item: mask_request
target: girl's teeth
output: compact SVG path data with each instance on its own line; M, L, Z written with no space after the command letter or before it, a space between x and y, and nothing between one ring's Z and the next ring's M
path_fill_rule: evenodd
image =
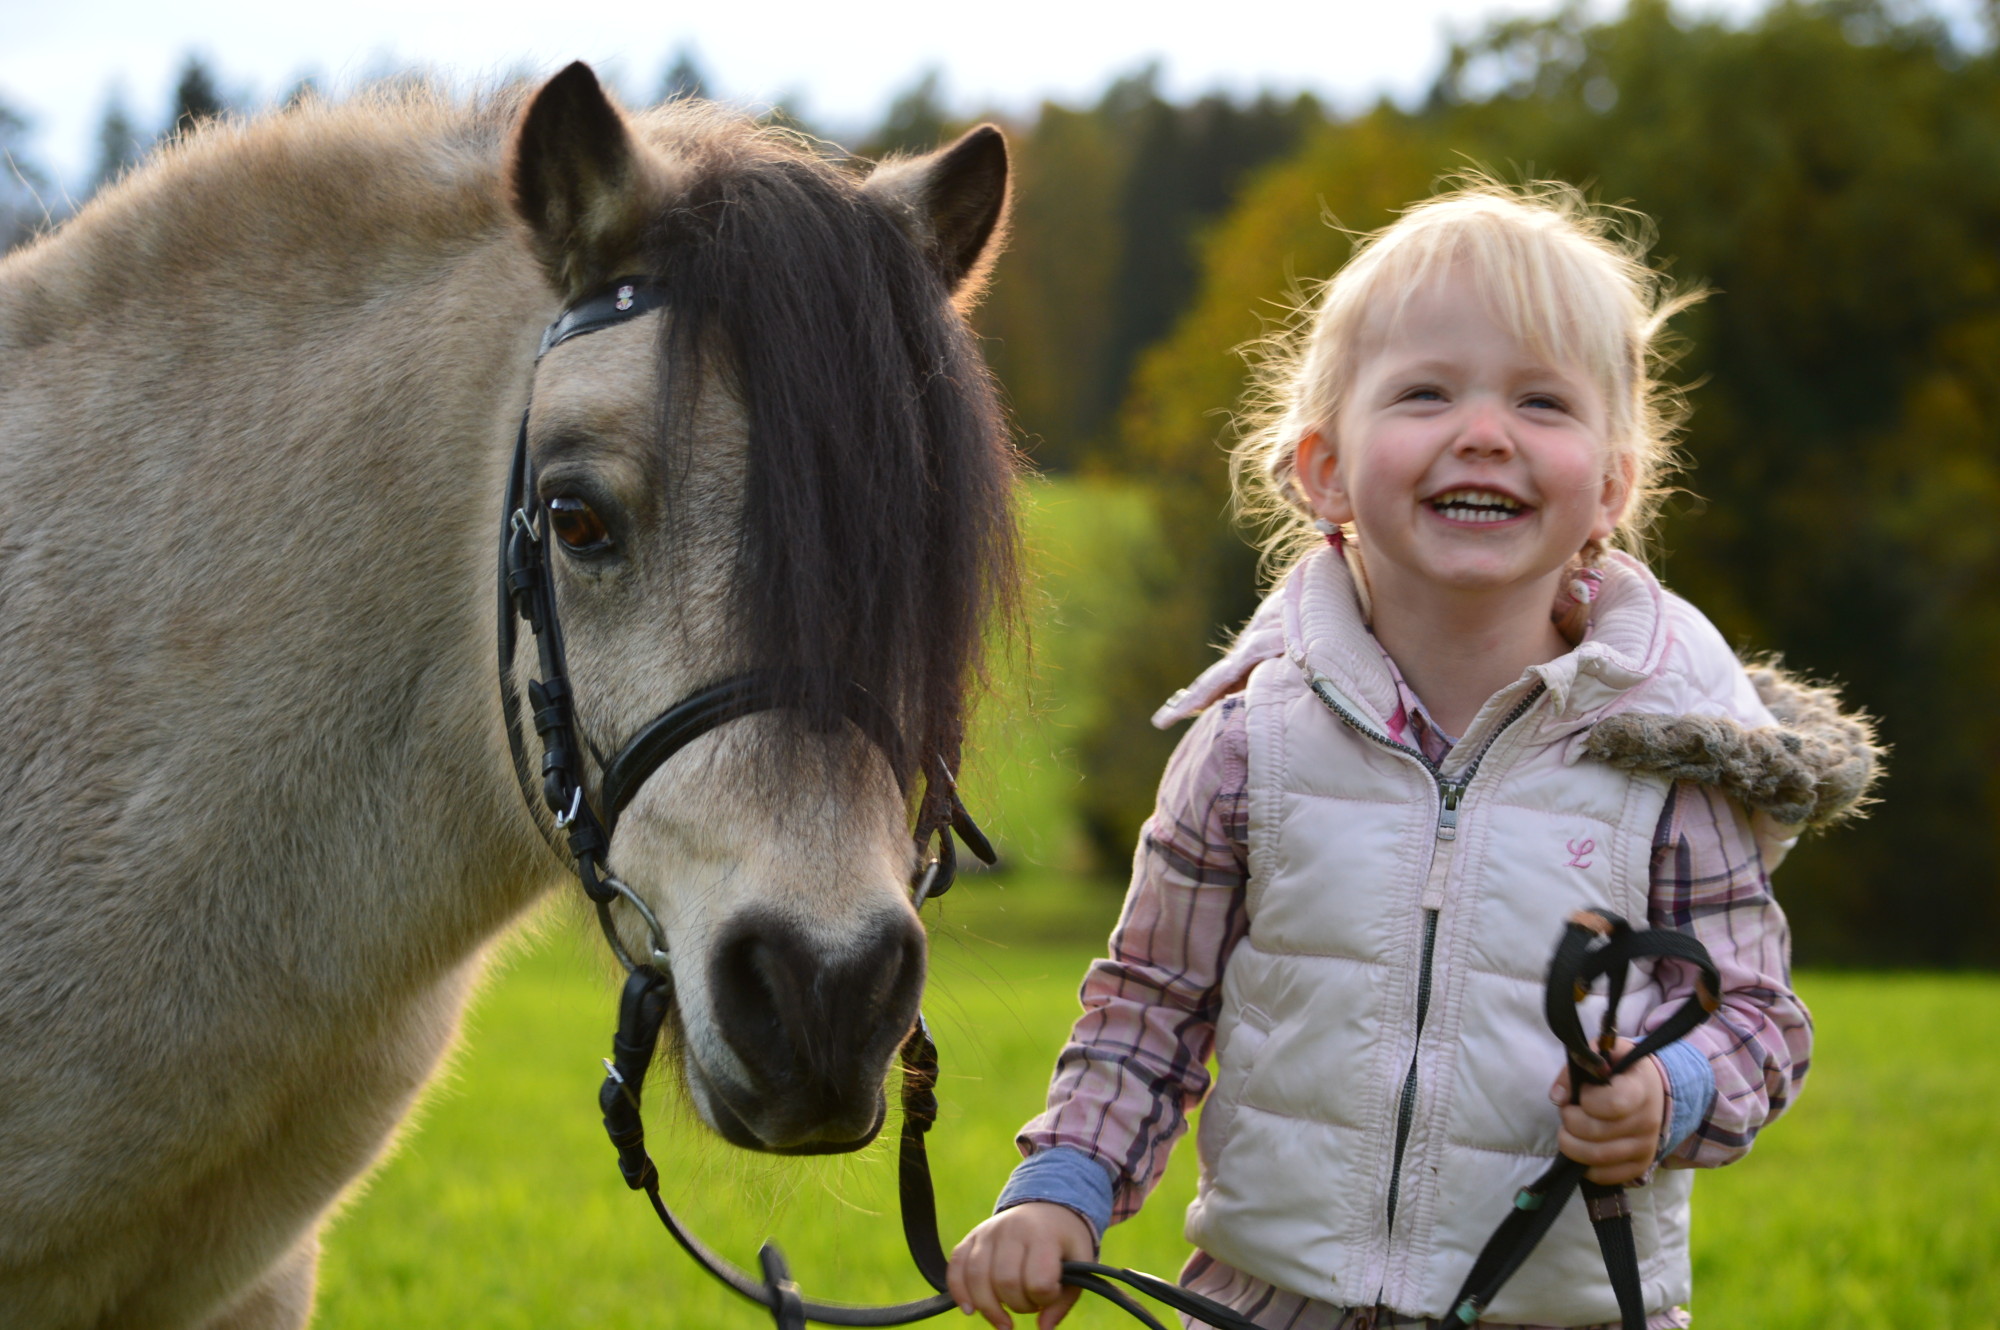
M1452 520L1475 523L1486 523L1504 521L1518 514L1520 506L1512 501L1490 493L1478 491L1454 491L1439 496L1431 502L1434 510Z

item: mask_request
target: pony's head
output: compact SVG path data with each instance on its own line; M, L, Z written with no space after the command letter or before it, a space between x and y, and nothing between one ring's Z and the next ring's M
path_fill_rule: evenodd
M648 778L619 818L610 866L657 913L671 954L685 1080L701 1118L737 1145L796 1153L842 1150L867 1142L882 1124L884 1069L915 1018L926 963L923 933L906 894L917 856L910 829L936 773L954 768L985 621L1012 586L1012 457L986 372L960 312L980 284L1005 212L1007 159L998 131L981 127L934 155L890 163L862 179L812 153L795 137L685 103L630 119L608 101L588 69L574 64L533 95L513 133L506 174L525 243L565 306L636 275L664 294L664 308L554 347L536 368L526 440L544 523L591 789L606 758L648 721L702 686L751 669L775 678L787 703L708 732ZM865 727L851 718L861 695L886 723Z

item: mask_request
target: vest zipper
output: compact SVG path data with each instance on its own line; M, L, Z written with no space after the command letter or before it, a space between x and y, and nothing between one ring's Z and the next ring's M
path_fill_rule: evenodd
M1440 767L1414 746L1399 743L1362 720L1322 675L1309 674L1309 686L1315 696L1348 726L1376 743L1414 758L1434 780L1440 798L1434 838L1442 843L1456 841L1461 800L1485 757L1502 733L1521 718L1547 689L1540 681L1495 725L1458 777L1446 778ZM1391 1177L1386 1202L1387 1227L1392 1234L1399 1199L1402 1165L1416 1105L1420 1043L1431 997L1433 958L1440 910L1426 907L1424 938L1418 981L1416 1019L1412 1053L1399 1099Z
M1398 742L1361 719L1323 676L1312 674L1309 678L1309 687L1316 697L1346 725L1376 743L1413 759L1429 774L1437 788L1440 802L1436 830L1437 840L1449 841L1456 839L1459 805L1463 795L1487 754L1502 733L1523 716L1546 691L1546 685L1538 682L1501 720L1488 735L1462 773L1457 778L1450 778L1418 748Z
M1387 1224L1392 1233L1399 1198L1401 1169L1415 1110L1418 1070L1415 1048L1403 1083L1398 1112L1391 1176L1387 1195L1386 1212ZM1428 908L1425 912L1425 929L1417 996L1416 1029L1419 1041L1427 1015L1431 995L1432 967L1439 911Z

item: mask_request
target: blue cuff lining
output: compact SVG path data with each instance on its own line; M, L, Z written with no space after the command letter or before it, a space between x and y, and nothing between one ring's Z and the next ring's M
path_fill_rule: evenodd
M1655 1055L1667 1074L1672 1102L1672 1114L1665 1133L1666 1140L1661 1156L1670 1154L1689 1138L1710 1113L1716 1093L1716 1084L1712 1067L1707 1057L1686 1041L1677 1041Z
M1028 1201L1055 1202L1075 1212L1091 1225L1095 1239L1100 1242L1111 1221L1113 1205L1113 1178L1107 1166L1094 1156L1073 1147L1055 1146L1029 1157L1013 1170L995 1206L995 1213Z

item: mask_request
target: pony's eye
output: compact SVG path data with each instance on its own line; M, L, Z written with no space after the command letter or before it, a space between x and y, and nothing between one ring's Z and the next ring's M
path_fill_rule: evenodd
M602 519L584 500L573 496L555 496L546 502L552 532L569 551L580 553L596 553L608 548L611 543L609 533Z

